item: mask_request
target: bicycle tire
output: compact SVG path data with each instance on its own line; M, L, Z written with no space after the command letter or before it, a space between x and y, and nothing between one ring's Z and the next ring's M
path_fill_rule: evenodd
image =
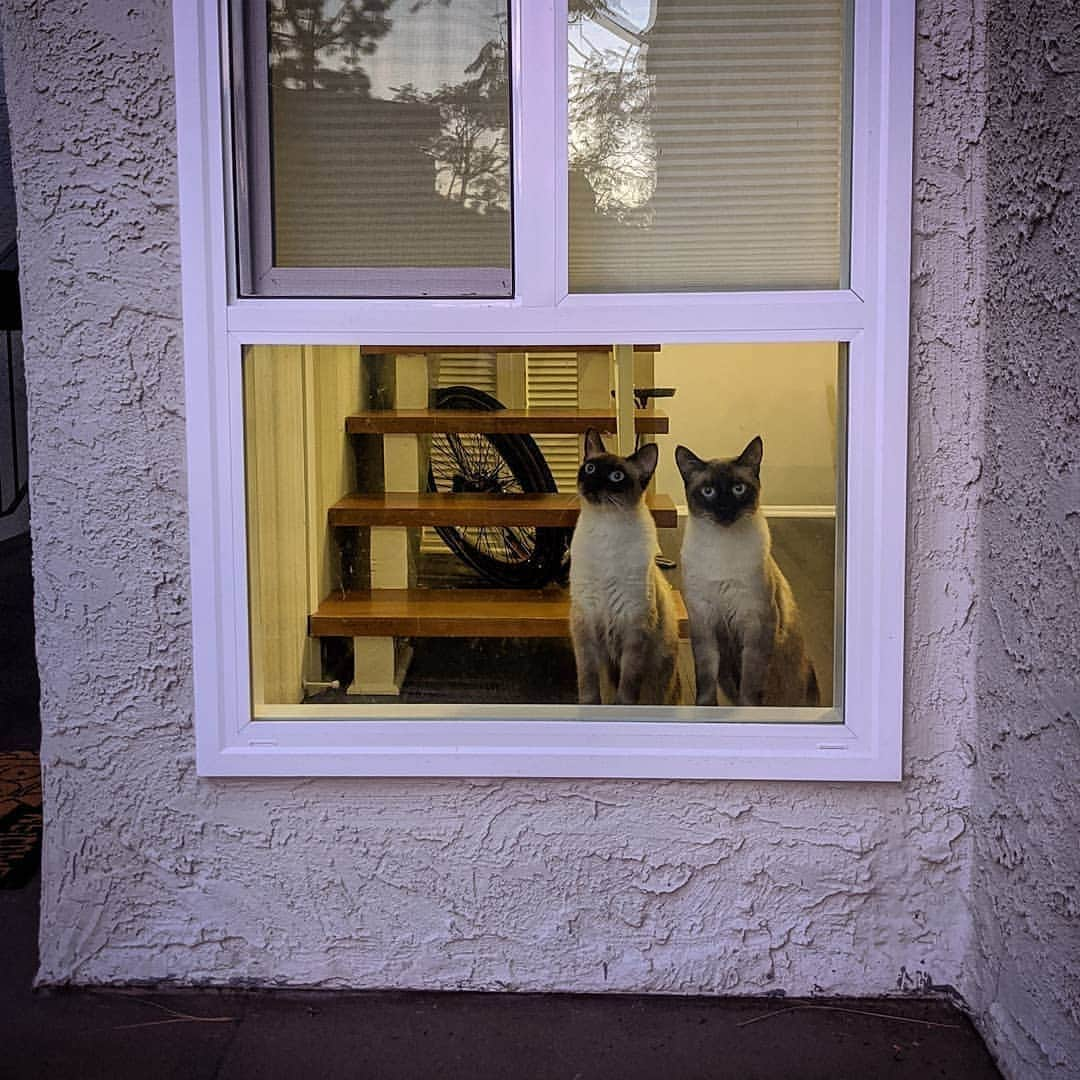
M433 435L428 473L428 491L461 490L503 492L555 492L557 488L547 462L534 439L528 434ZM489 582L505 588L538 588L561 575L569 544L569 530L557 528L484 526L480 527L436 526L435 531L454 554ZM457 385L438 389L436 393L436 408L495 411L506 407L493 396L472 386Z

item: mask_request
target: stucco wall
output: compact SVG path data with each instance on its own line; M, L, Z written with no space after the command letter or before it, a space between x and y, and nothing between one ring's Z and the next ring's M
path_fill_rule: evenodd
M979 561L982 597L978 612L976 842L974 905L977 969L972 1000L989 1041L1012 1077L1075 1076L1080 1072L1080 618L1080 337L1080 12L1074 4L995 0L988 5L989 109L987 135L986 435L982 452L983 509Z
M970 982L971 791L975 758L975 609L983 392L979 311L982 95L981 39L968 2L927 2L920 13L915 230L905 781L898 785L509 781L209 781L194 776L169 5L165 0L9 0L3 11L22 248L37 253L24 274L33 447L34 534L47 812L40 980L45 983L133 981L538 989L877 994Z

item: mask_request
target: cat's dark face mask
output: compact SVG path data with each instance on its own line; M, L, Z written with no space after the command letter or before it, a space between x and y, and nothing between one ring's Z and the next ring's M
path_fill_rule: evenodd
M606 452L600 434L591 428L586 434L584 460L578 472L577 488L581 497L592 505L631 508L640 501L657 464L658 452L656 444L648 444L626 458Z
M760 493L759 469L763 451L762 439L758 436L754 438L737 458L704 460L685 447L679 446L676 450L676 462L683 477L689 511L691 515L728 527L742 518L753 514L758 508Z

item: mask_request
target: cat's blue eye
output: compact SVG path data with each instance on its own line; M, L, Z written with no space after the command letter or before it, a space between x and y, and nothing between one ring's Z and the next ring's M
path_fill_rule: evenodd
M616 483L622 481L624 477L624 473L620 470L615 470L610 473L609 478L612 481Z
M702 496L709 499L713 498L716 492L714 488L710 486L706 486L701 489Z
M747 490L747 486L742 483L737 483L733 485L732 490L733 494L737 497L741 497Z
M591 463L587 463L584 467L585 473L590 475L594 473L596 469L595 464Z

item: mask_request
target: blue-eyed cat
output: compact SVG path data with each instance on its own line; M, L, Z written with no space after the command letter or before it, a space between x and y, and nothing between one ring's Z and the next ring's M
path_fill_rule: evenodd
M577 667L579 702L599 705L606 696L601 687L607 682L617 704L674 704L678 702L678 622L672 589L654 562L660 547L653 518L643 496L658 463L657 445L648 443L626 458L606 452L600 433L591 429L586 433L584 459L578 474L580 512L570 548L571 630Z
M696 677L696 704L716 706L718 687L730 703L747 706L817 706L820 695L815 671L806 651L798 609L789 584L772 556L769 526L759 508L763 440L756 435L736 458L703 460L683 445L676 448L675 459L684 481L689 513L681 553L683 595L688 611Z

